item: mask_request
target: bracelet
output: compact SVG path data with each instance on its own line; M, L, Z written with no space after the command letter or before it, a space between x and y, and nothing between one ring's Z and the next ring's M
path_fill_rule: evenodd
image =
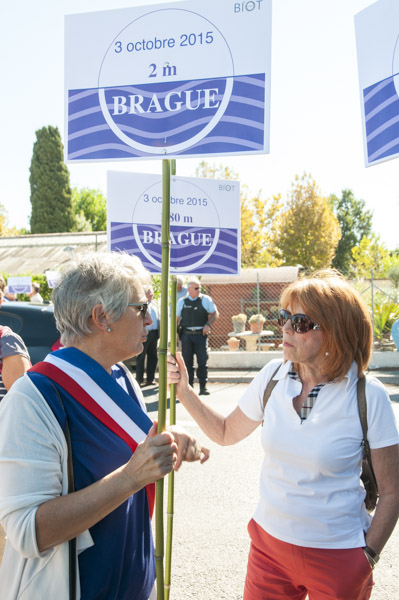
M376 564L379 561L380 557L380 555L375 551L367 545L363 548L372 559Z
M374 569L375 565L376 565L380 558L379 554L374 551L374 550L367 546L366 546L362 548L362 549L369 563L371 568Z
M368 554L365 550L366 549L362 548L364 554L372 570L374 570L374 568L376 564L373 560Z

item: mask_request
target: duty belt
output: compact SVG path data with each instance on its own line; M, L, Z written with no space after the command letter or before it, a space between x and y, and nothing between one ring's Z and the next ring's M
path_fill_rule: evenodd
M183 334L187 334L196 335L202 334L202 327L201 329L191 328L183 328Z

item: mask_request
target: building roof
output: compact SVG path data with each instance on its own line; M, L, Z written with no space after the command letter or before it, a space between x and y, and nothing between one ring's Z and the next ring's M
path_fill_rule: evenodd
M79 232L74 233L37 234L11 237L0 237L0 272L12 275L43 273L47 270L58 270L75 258L78 253L89 251L107 251L107 239L106 232Z
M33 273L43 273L48 270L58 270L66 265L80 253L90 251L107 251L107 232L79 232L73 233L38 234L9 237L0 237L0 272L15 275ZM299 267L290 267L267 268L258 268L242 269L240 275L202 275L201 284L216 284L265 283L286 283L294 281L298 278Z
M230 284L257 283L259 280L259 283L288 283L298 280L299 267L285 266L287 267L265 268L254 268L242 269L240 275L229 275L225 276L215 275L205 275L201 276L201 284Z

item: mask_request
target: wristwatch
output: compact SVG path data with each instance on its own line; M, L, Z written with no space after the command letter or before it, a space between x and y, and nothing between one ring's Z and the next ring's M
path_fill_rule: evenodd
M362 548L365 555L368 560L371 567L373 570L380 558L380 555L367 545Z

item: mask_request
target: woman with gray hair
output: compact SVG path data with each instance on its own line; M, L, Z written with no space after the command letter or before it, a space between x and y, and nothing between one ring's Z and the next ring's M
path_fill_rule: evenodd
M8 537L0 574L0 597L8 600L42 598L96 600L147 600L153 592L155 569L150 519L154 500L154 482L180 466L182 460L207 460L209 453L187 434L177 430L156 435L156 424L149 419L139 387L121 362L141 352L147 333L146 327L151 323L143 286L148 280L148 274L138 259L119 253L87 254L65 273L53 294L56 321L64 347L50 354L16 383L1 405L0 424L0 518Z

